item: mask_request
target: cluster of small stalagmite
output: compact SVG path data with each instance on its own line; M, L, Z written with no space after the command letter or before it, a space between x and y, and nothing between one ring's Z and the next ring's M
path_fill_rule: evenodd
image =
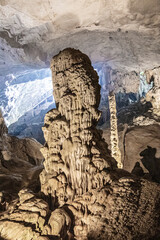
M122 239L126 240L137 239L148 240L158 236L160 224L159 221L160 214L158 211L160 199L160 186L156 184L143 179L140 179L121 169L117 168L115 159L111 156L106 143L102 137L101 131L96 129L96 125L100 115L98 108L100 97L100 87L98 83L98 77L92 66L88 57L77 50L73 49L65 49L52 59L51 65L53 80L54 96L57 108L50 111L46 115L43 129L46 142L44 146L41 150L45 158L44 165L44 170L40 173L41 191L39 194L34 194L28 190L21 190L17 202L12 203L6 212L1 215L0 220L0 236L8 240L12 240L10 227L11 225L12 231L16 230L17 240L22 240L26 239L31 240L38 239L45 240L54 239L69 240L73 239L80 240L118 240ZM29 232L26 238L27 231Z

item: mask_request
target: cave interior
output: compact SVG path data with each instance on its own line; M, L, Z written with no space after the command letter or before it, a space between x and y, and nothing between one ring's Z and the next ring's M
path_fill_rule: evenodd
M70 0L63 1L55 0L42 1L8 0L0 0L0 180L0 239L5 240L96 240L160 240L160 46L160 0L113 0L82 0L78 1Z

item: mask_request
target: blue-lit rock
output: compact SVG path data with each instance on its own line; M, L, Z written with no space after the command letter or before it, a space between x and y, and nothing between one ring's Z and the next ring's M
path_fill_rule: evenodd
M43 137L41 129L46 112L55 106L52 92L53 92L50 69L43 69L39 70L30 70L20 73L14 74L16 75L11 74L4 77L2 83L1 88L0 103L6 123L9 128L9 132L14 135L21 137L28 136L26 137L31 137L35 138L41 142L43 142Z

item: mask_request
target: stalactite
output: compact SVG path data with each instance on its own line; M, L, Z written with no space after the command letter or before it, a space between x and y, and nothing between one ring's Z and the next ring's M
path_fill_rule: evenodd
M109 99L110 117L110 131L111 151L112 157L114 157L116 159L118 168L123 168L123 166L121 156L121 152L119 148L119 139L118 135L117 118L116 101L114 92L113 91L111 92L110 93L108 97Z

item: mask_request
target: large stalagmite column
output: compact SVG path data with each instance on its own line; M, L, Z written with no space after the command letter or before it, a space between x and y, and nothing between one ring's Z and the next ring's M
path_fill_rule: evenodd
M101 185L101 181L96 179L97 171L101 170L104 168L111 168L115 166L115 162L111 157L107 148L102 140L99 131L95 128L100 116L100 113L98 107L100 100L100 87L98 83L98 75L91 65L89 58L84 54L77 50L71 49L66 49L58 55L53 58L51 65L53 80L54 97L58 108L52 110L45 116L44 136L46 140L47 144L42 150L45 157L44 167L45 168L41 175L42 191L46 194L50 193L53 197L58 199L58 204L63 204L68 200L73 200L77 195L82 194L95 187ZM51 186L55 184L55 189ZM101 148L97 145L101 144Z
M118 135L117 118L116 101L114 91L110 92L109 97L108 95L109 100L110 118L110 131L111 151L112 157L114 157L117 162L118 168L123 168L122 160L121 156L121 152L119 148L119 139Z

